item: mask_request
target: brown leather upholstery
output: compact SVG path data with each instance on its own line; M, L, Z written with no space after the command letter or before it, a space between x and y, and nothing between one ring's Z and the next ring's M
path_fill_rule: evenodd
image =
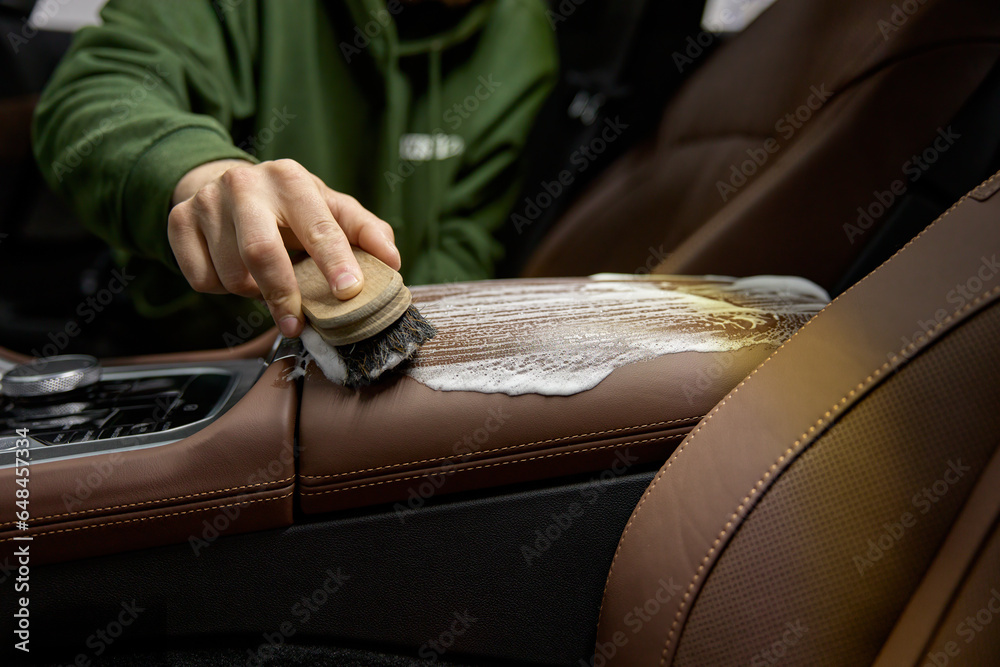
M898 628L904 644L923 647L904 661L888 660L885 664L923 664L936 642L952 639L961 614L987 604L995 546L983 550L998 520L994 474L979 476L996 464L1000 427L1000 205L1000 174L963 200L883 266L832 303L723 399L687 437L653 480L627 524L610 571L601 614L597 648L604 665L786 664L817 665L871 664ZM962 646L960 664L996 664L996 639L984 639L974 648ZM954 601L940 600L940 570L959 567L949 589L961 588ZM929 623L904 610L918 598L939 611Z
M618 308L598 310L579 308L525 310L500 321L476 313L439 322L439 335L422 348L415 363L434 366L473 359L479 364L504 357L509 350L535 350L540 364L574 351L519 325L519 319L567 331L575 317L588 331L614 330L624 337L645 326L660 339L689 334L701 339L723 329L743 346L721 351L680 351L618 368L592 389L569 396L521 395L467 391L436 391L407 376L383 379L375 386L354 392L332 384L314 369L304 381L300 427L300 498L303 511L313 513L394 501L399 511L421 507L431 497L453 492L604 470L618 475L633 466L664 460L695 422L730 388L815 312L815 301L796 315L769 315L767 306L735 293L724 297L761 316L757 324L726 322L712 316L680 318L651 311L630 289L683 290L705 295L718 294L724 282L680 277L649 281L626 276L613 281L564 280L483 282L413 288L414 299L433 322L430 303L447 313L449 298L480 299L492 307L505 300L516 309L526 308L523 291L530 287L568 294L584 292L599 284L611 286ZM755 337L775 326L781 327L775 339ZM592 340L580 340L577 347L597 344ZM789 304L797 303L791 292L785 298Z
M654 266L667 256L658 273L752 275L764 273L802 275L832 290L887 216L859 236L847 235L844 225L857 225L859 208L878 204L875 192L887 191L895 180L912 187L906 162L935 142L1000 58L1000 5L992 0L909 0L779 0L742 34L723 46L691 77L665 111L658 132L605 171L548 235L525 270L525 276L584 275L599 271L633 271ZM761 166L748 162L746 184L732 174L756 155ZM917 11L894 18L895 7L904 5ZM719 182L738 185L720 195ZM800 120L785 118L800 112Z
M86 557L190 540L195 553L210 545L218 535L291 525L295 474L293 441L298 402L296 385L283 377L293 363L289 358L272 364L243 399L217 420L194 435L167 445L38 463L30 466L30 525L32 564ZM11 537L26 534L14 528L16 506L6 501L0 505L0 560L22 545ZM0 494L9 499L15 498L15 467L0 468Z

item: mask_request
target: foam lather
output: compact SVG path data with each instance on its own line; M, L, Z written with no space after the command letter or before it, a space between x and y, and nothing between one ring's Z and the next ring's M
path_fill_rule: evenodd
M591 389L617 368L672 353L730 351L757 344L779 345L826 305L830 298L822 288L802 278L766 276L741 279L722 277L637 276L604 274L586 280L574 279L486 281L461 285L431 285L414 288L414 302L440 331L401 372L431 388L444 391L473 391L486 393L568 395Z

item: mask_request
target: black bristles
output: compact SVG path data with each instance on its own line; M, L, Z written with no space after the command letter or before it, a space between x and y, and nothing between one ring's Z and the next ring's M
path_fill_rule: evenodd
M346 367L347 375L344 384L350 388L364 387L371 384L385 371L398 364L389 364L396 358L407 360L412 357L420 346L436 335L437 331L419 312L412 304L400 318L380 333L370 338L352 344L335 347Z

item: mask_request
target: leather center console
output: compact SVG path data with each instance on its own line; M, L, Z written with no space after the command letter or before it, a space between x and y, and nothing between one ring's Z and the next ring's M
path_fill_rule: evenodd
M621 276L609 275L586 279L495 281L414 288L414 302L441 332L420 351L409 371L357 392L329 383L313 365L305 380L301 408L299 490L302 510L312 513L391 502L399 513L422 507L431 497L454 492L597 471L616 476L645 463L663 460L712 406L826 303L825 295L812 284L794 279L749 279ZM543 385L546 373L566 374L566 365L594 364L615 357L640 360L620 365L594 387L571 395L485 393L478 391L436 391L415 378L440 380L452 366L458 375L479 373L487 385L511 386L504 373L535 375ZM665 350L649 343L687 341L665 354L634 355L635 348ZM510 364L492 363L504 355L524 357Z
M14 538L31 536L33 563L66 560L186 541L197 555L220 535L291 526L296 494L301 511L310 514L389 503L402 514L444 494L589 473L610 479L665 458L713 405L827 303L826 294L800 279L600 276L588 279L493 281L414 288L414 301L440 330L409 366L360 391L332 384L311 364L301 385L288 376L295 363L286 340L269 366L261 360L274 337L264 337L234 351L110 361L100 381L70 389L61 397L25 396L0 400L0 562L22 543ZM26 530L13 503L26 466L30 500ZM8 367L27 360L7 354L6 381L22 381ZM463 391L432 389L450 385ZM542 389L569 395L544 395ZM295 449L296 417L300 436Z

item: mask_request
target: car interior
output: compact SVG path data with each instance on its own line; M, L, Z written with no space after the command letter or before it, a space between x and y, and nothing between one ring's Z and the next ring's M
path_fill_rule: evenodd
M716 1L549 0L561 75L528 143L524 188L499 238L507 249L497 280L412 287L414 301L441 332L414 360L415 370L497 368L519 359L535 378L601 367L608 372L590 388L561 395L433 389L408 371L356 391L332 383L268 322L243 322L213 349L187 350L134 315L126 293L108 293L115 258L46 188L30 151L31 112L71 36L66 30L34 28L27 18L45 1L1 0L0 33L32 36L0 45L0 611L5 665L474 665L603 666L678 665L1000 665L1000 90L1000 5L986 0L785 0L730 3L753 16L731 31L708 20ZM21 526L16 499L24 458L30 458L30 520ZM638 357L620 356L620 340L655 351ZM15 650L19 630L30 626L31 653Z

